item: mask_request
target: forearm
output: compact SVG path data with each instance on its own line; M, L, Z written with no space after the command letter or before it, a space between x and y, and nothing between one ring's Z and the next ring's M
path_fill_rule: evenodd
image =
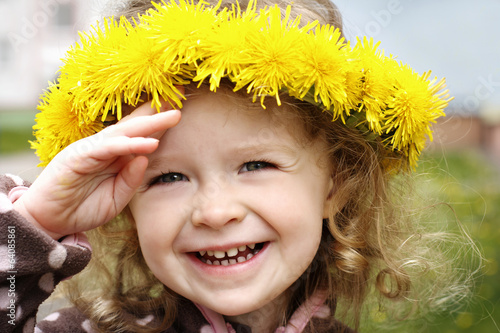
M33 225L21 214L14 209L14 205L17 195L13 189L17 186L25 186L29 184L19 184L19 179L0 175L0 293L0 301L0 332L24 332L25 326L28 332L33 331L38 306L51 295L55 287L60 281L77 273L83 269L90 259L91 252L84 239L72 238L72 244L66 244L68 241L58 242Z

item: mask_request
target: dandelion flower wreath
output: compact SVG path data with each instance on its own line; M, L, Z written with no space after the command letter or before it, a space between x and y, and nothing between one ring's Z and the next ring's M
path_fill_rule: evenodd
M257 10L255 1L251 1L247 10L243 11L236 4L230 9L219 10L218 6L210 6L202 1L195 3L191 0L170 1L154 3L155 7L131 22L124 18L106 18L101 27L93 27L92 31L80 34L81 40L66 53L57 82L51 84L42 96L34 128L35 141L31 143L44 166L59 152L71 143L102 130L110 118L121 119L122 104L138 105L144 92L149 96L153 107L159 109L161 97L182 106L176 86L208 80L211 91L216 91L222 77L234 82L234 90L244 89L263 105L264 99L274 97L280 105L279 93L285 91L294 98L309 102L332 114L332 121L343 121L346 125L360 128L370 139L381 140L389 151L400 155L414 168L428 137L432 140L431 125L441 116L450 99L443 80L430 79L430 71L420 75L407 66L384 54L371 39L358 40L354 46L344 41L339 30L332 26L311 22L299 28L300 18L290 19L290 6L283 14L277 6Z

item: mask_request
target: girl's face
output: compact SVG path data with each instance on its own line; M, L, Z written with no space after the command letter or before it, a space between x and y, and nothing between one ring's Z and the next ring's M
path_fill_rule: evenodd
M188 100L182 110L182 118L179 124L165 133L157 151L149 157L150 161L143 184L129 205L136 223L142 252L150 269L161 282L180 295L222 314L232 316L248 313L263 307L285 291L307 269L316 253L321 239L322 219L327 217L327 201L332 185L330 173L324 160L320 162L321 143L307 144L291 135L302 136L300 127L291 120L284 122L272 121L269 112L258 107L246 108L238 105L226 95L204 93Z

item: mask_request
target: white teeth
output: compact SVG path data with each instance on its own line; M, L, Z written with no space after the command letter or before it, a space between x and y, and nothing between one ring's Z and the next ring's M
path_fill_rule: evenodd
M219 261L220 260L215 260L212 262L211 260L207 259L205 262L206 264L211 265L219 265L226 266L233 265L237 263L241 263L251 259L254 255L251 253L249 253L246 258L242 256L241 256L236 259L230 258L232 259L226 259Z
M229 257L233 257L237 255L238 253L238 248L233 248L227 251L227 256Z
M217 258L219 259L224 258L226 253L223 251L214 251L214 254L213 255Z
M237 257L238 253L244 251L248 248L254 250L257 244L253 243L248 245L243 245L236 248L232 248L226 251L222 251L206 250L199 251L199 254L202 258L206 253L210 257L214 257L218 259L224 259L222 260L214 260L213 262L210 260L201 258L204 263L211 265L221 265L226 266L244 262L251 259L255 255L252 253L248 253L246 257L241 255Z

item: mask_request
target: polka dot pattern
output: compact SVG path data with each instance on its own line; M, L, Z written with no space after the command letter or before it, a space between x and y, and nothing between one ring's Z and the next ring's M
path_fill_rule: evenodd
M200 332L201 333L215 333L215 331L208 325L204 325L206 326L201 327Z
M48 259L48 263L51 268L56 269L60 269L65 261L67 256L67 252L65 248L61 245L58 244L49 254Z
M47 316L42 320L46 321L55 321L60 318L60 314L59 312L55 312Z
M54 289L54 277L52 273L47 273L43 275L42 276L39 281L38 286L39 286L41 290L45 291L47 293L52 293L52 292Z
M22 318L23 314L23 308L21 306L17 306L16 311L16 320L18 321Z
M3 287L1 288L0 289L0 310L5 311L10 303L10 299L11 299L8 294L9 287Z
M5 272L10 270L11 266L9 259L8 253L8 249L7 245L0 245L0 271Z
M95 333L95 332L92 328L90 320L86 319L88 320L83 321L81 325L82 329L87 333Z
M7 195L3 193L0 193L0 213L4 214L9 212L12 211L13 207L13 206Z
M18 214L14 213L12 202L22 196L28 190L21 178L13 175L4 176L0 174L0 220L2 225L11 226L15 231L15 261L14 273L10 273L13 268L9 259L8 237L3 237L0 246L0 276L7 277L11 274L15 275L16 296L12 295L8 281L0 282L0 311L10 311L8 307L15 298L15 332L43 333L64 332L95 332L90 322L84 322L85 318L80 312L65 312L64 308L50 315L37 324L35 316L38 307L53 291L56 285L63 279L78 273L85 267L90 259L90 249L80 244L79 238L72 244L63 244L51 239L34 227ZM3 321L0 327L0 332L4 331Z
M21 177L11 174L5 174L5 176L9 178L18 186L23 186L24 184L24 182Z

